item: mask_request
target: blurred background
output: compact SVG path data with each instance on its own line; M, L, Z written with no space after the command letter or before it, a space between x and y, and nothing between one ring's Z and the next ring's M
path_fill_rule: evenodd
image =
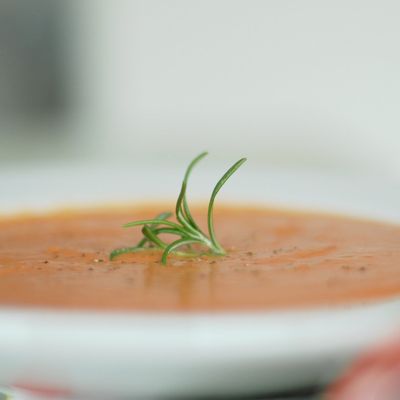
M256 163L268 166L300 167L334 171L349 171L400 178L400 51L400 3L396 0L194 0L72 0L65 2L46 0L0 0L0 167L46 163L133 162L185 163L201 150L209 149L216 158L225 160L247 155Z

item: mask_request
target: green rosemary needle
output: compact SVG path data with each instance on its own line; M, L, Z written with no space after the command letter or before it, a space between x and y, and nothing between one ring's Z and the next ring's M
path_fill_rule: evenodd
M211 195L208 207L208 215L207 219L208 235L203 232L194 219L189 208L186 196L187 186L189 178L193 169L199 161L203 159L209 153L203 152L194 159L189 165L185 173L180 192L176 203L175 212L176 222L170 221L169 220L173 213L167 212L160 214L153 219L140 220L127 223L123 227L127 228L141 226L143 237L136 246L120 248L111 252L109 257L111 261L122 254L131 253L153 249L159 249L163 251L161 261L165 266L168 256L172 253L182 256L193 256L201 254L218 255L225 255L226 253L224 249L218 241L215 234L213 213L215 200L218 193L227 181L240 167L246 160L246 158L242 158L229 168L228 170L217 183ZM168 243L162 240L158 235L167 233L178 237L175 241ZM195 252L190 246L194 244L200 245L208 250L205 252ZM185 250L177 251L182 248Z

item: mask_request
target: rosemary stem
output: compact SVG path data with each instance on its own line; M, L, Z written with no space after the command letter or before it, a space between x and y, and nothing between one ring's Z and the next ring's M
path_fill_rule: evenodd
M142 232L144 236L136 246L117 249L110 253L111 260L120 255L150 249L159 249L163 250L161 262L166 265L168 254L173 253L180 256L189 256L207 254L222 256L227 253L217 240L214 227L214 219L213 210L215 198L222 187L231 176L246 160L244 157L231 166L228 170L217 183L212 193L209 203L207 216L208 236L201 230L191 214L187 201L186 196L187 183L192 170L196 164L209 153L203 152L192 161L186 170L179 195L175 207L175 214L177 222L173 222L168 220L172 213L162 213L153 219L148 219L130 222L123 226L127 228L131 227L142 226ZM180 238L169 244L163 241L159 235L164 233L175 235ZM194 253L191 247L192 244L196 244L206 247L209 253ZM185 247L189 251L177 251L181 247Z

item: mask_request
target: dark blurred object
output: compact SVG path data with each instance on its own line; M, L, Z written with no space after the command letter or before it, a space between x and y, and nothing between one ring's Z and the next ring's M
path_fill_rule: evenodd
M360 359L331 389L326 396L326 400L400 400L400 337L395 340L385 344L375 349Z
M4 121L4 118L21 118L43 117L60 113L66 107L65 84L63 65L63 20L64 16L63 9L64 2L50 0L0 0L0 116Z

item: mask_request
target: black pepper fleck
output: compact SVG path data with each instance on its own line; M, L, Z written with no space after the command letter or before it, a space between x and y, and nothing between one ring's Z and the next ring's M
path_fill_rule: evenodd
M279 248L277 249L273 249L272 252L275 256L276 255L283 252L284 250L283 248Z

